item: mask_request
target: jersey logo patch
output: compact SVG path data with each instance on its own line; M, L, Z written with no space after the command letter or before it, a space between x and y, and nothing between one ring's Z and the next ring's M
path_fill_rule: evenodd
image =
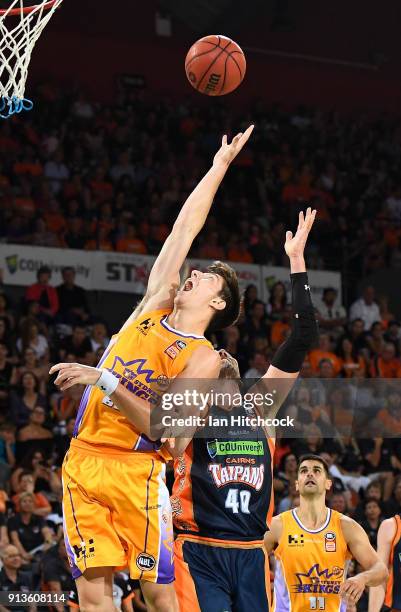
M136 328L139 332L146 336L155 324L150 318L148 318L141 322Z
M308 572L295 574L298 580L298 584L293 585L293 592L298 593L325 594L338 594L340 587L344 571L343 568L336 566L331 569L321 569L318 563L310 568Z
M333 532L327 532L325 535L325 551L328 552L335 552L336 550L336 534Z
M155 567L156 563L156 561L154 557L147 553L143 552L138 555L138 556L136 560L136 564L139 569L143 571L150 571Z
M175 359L181 350L183 350L187 346L185 342L181 340L177 340L165 349L164 353L172 359Z
M295 534L293 535L289 534L288 537L288 544L291 545L295 546L299 546L304 544L304 534Z

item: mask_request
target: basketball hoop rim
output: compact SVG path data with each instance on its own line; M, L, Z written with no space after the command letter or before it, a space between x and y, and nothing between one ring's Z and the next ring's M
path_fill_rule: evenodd
M11 9L12 10L4 9L0 9L0 17L5 15L10 16L17 16L22 14L27 14L31 13L39 8L41 4L38 4L33 6L21 8L22 7ZM53 5L58 1L56 0L49 0L42 6L42 10L47 10L51 9Z

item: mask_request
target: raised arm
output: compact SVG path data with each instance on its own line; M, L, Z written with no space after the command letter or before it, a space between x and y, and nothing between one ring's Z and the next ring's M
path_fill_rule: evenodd
M385 582L388 577L388 572L387 567L370 544L368 536L362 527L354 520L344 516L341 520L341 527L350 552L364 571L344 581L340 588L339 594L351 607L356 605L367 586L377 586Z
M308 207L305 218L303 212L299 212L299 222L295 237L290 230L286 232L285 250L290 260L290 266L292 293L293 324L290 336L277 350L268 369L262 379L254 386L255 392L260 391L262 384L265 389L274 390L274 404L264 411L263 417L274 418L294 384L306 355L317 338L318 332L318 326L311 297L309 283L305 265L304 252L307 239L315 219L316 211Z
M377 554L387 568L389 565L391 549L391 545L396 533L396 524L394 518L390 518L383 521L379 527L377 541ZM382 608L385 598L386 586L383 581L380 585L372 586L369 590L369 603L368 612L379 612Z
M190 195L184 204L165 243L152 268L149 278L146 294L141 303L140 308L135 310L135 317L139 316L145 307L149 310L172 307L176 290L179 284L179 272L188 254L194 240L203 227L211 207L215 195L230 165L248 140L255 126L251 125L246 131L235 136L231 143L227 144L227 136L223 136L221 146L214 158L212 166ZM130 324L134 320L131 315L126 324Z

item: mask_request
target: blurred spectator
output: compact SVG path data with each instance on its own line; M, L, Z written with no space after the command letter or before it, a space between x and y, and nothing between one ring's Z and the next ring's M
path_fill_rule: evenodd
M396 356L399 357L400 355L400 349L401 329L400 322L393 320L389 322L388 326L384 335L386 342L392 342L396 349Z
M46 413L44 408L38 405L31 410L29 417L28 424L21 428L18 433L17 440L17 452L18 456L22 456L32 448L51 448L51 445L43 443L46 439L50 441L53 437L53 434L48 429L43 426L46 418Z
M70 173L64 161L64 155L62 149L57 149L50 157L50 159L45 163L44 170L44 176L48 179L53 194L56 195L61 191L63 183L70 177Z
M25 299L29 301L39 302L39 311L40 315L46 323L52 322L59 309L59 301L57 292L55 288L49 284L51 276L51 270L46 266L42 266L37 273L37 283L34 284L28 287L25 294Z
M347 514L348 512L347 504L346 499L344 494L340 492L337 492L330 496L330 507L334 510L343 514Z
M118 239L116 243L116 250L119 252L133 253L142 254L146 254L147 250L146 246L142 239L138 237L136 227L132 224L128 224L125 232L124 236Z
M266 357L263 353L256 352L252 357L249 362L250 368L244 373L244 378L253 378L258 379L262 377L267 370L268 364Z
M264 303L260 300L255 300L252 305L249 316L246 318L245 323L243 327L245 336L251 339L257 336L268 337L268 327L266 317L265 307Z
M86 291L81 287L77 286L75 282L76 273L74 267L64 267L62 273L63 283L57 287L58 298L60 306L59 313L60 320L64 323L71 325L82 322L88 321L89 313L86 295Z
M340 304L336 304L337 296L337 290L331 287L328 287L323 290L322 302L317 312L317 318L319 322L319 326L324 330L328 330L332 334L337 337L344 331L344 326L347 321L345 308Z
M361 524L364 529L368 535L371 545L375 548L377 548L377 533L381 523L383 519L381 506L379 500L372 498L367 498L364 502L364 519Z
M7 592L14 592L27 593L32 592L34 586L32 582L32 577L30 573L22 571L21 568L23 562L23 558L21 554L21 549L11 543L0 550L0 556L3 566L0 572L0 591L4 593ZM17 604L12 606L15 612L36 612L36 605L28 606L23 605L19 606ZM3 610L9 609L4 607Z
M223 335L222 348L225 350L238 361L239 367L241 372L245 367L247 362L245 352L240 339L240 333L239 329L237 325L233 325L223 330Z
M39 332L39 325L33 320L27 318L21 328L21 335L17 340L16 344L18 351L20 354L24 353L27 348L32 348L35 352L36 355L39 360L47 360L48 358L49 347L48 342L45 336Z
M27 371L22 375L20 382L20 386L18 390L12 392L10 399L10 410L14 424L15 422L19 427L26 425L34 408L40 405L44 410L47 405L47 398L40 391L39 386L39 382L33 372Z
M390 390L387 399L387 406L379 411L376 418L383 424L383 435L386 437L394 437L401 436L401 394Z
M382 377L383 378L401 378L401 360L396 357L394 344L390 343L387 343L383 345L381 356L375 355L371 361L370 374L372 378Z
M337 356L332 350L331 343L329 335L324 333L319 335L319 347L310 351L308 355L308 359L311 365L312 369L314 373L318 373L320 366L322 360L329 361L332 365L334 373L334 376L337 376L341 370L341 361Z
M381 354L383 350L385 343L383 332L383 328L382 323L379 321L372 325L369 332L366 337L366 341L370 351L371 356L376 356Z
M277 514L284 512L299 506L299 493L296 488L295 481L293 481L289 484L287 493L280 501L277 510Z
M37 516L46 517L51 511L51 507L46 497L41 492L34 492L35 484L35 480L32 472L28 471L23 471L19 474L18 481L18 489L16 494L11 499L14 505L16 512L21 512L20 504L21 494L28 492L33 494L34 500L34 506L32 513Z
M349 317L352 321L359 318L363 320L365 330L369 330L374 323L380 321L381 319L379 307L375 301L375 291L372 286L368 286L363 289L362 296L351 305L350 310Z
M86 332L86 328L83 323L73 325L73 330L71 335L66 337L62 340L61 340L58 353L61 361L65 360L67 354L74 354L79 359L83 357L88 352L92 352L92 344Z
M105 324L101 322L96 322L92 327L90 338L91 349L93 353L96 353L101 347L104 351L109 343L110 339L107 334L107 330Z
M75 417L77 413L84 388L80 385L76 385L60 393L56 394L52 397L51 402L53 418L56 422L55 429L56 433L64 434L67 420Z
M275 320L281 320L287 303L287 295L285 286L280 280L271 287L267 310L270 319Z
M75 589L75 582L72 578L71 569L68 558L63 537L61 537L57 543L46 551L41 560L42 579L46 590L57 593L65 592L69 592ZM64 612L64 604L56 607L57 612Z
M21 555L23 564L30 564L34 558L35 551L39 546L44 550L54 543L51 530L46 525L43 519L33 514L34 506L34 497L32 493L26 492L21 494L19 500L21 511L8 519L8 530L11 543L16 547Z
M364 359L359 355L352 342L348 337L343 337L340 341L336 352L341 361L341 373L346 378L351 378L355 376L356 372L362 373L366 373L366 364Z
M349 332L347 335L353 344L354 348L358 355L367 348L364 330L364 323L362 319L358 318L351 321L349 328Z
M17 373L16 377L17 381L16 384L23 387L22 380L24 374L29 373L33 374L39 384L38 390L41 395L45 395L47 382L49 377L49 364L40 365L37 355L34 349L29 347L24 350L21 364L17 369Z
M13 471L10 482L12 491L17 492L18 488L18 480L21 473L22 472L27 470L33 473L33 475L35 482L35 492L44 492L48 498L51 494L58 495L61 489L61 481L56 471L49 468L48 464L44 460L44 455L41 450L33 449L24 455L17 468Z
M254 301L258 299L258 290L256 285L251 284L246 287L244 294L243 303L243 308L246 316L249 316Z
M280 467L276 472L274 478L274 489L282 495L288 493L290 484L295 482L297 479L298 461L296 455L292 452L287 453L281 458Z

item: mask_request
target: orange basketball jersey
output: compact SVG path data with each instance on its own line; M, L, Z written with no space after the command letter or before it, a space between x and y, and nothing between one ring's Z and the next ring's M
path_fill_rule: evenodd
M201 345L212 346L204 337L180 332L166 322L171 310L158 310L141 314L137 319L124 330L113 337L100 362L98 367L106 368L119 378L121 383L135 395L155 405L168 387L169 381L177 376L184 368L193 351ZM160 444L151 441L128 421L113 404L97 387L87 387L83 394L76 421L73 437L81 441L96 445L108 446L129 451L152 452L158 451Z
M283 528L281 538L275 551L276 565L274 584L274 612L305 612L313 610L323 610L327 612L338 612L343 604L338 594L341 584L345 579L349 559L351 558L341 527L341 514L331 509L327 509L327 518L323 526L318 530L313 531L306 529L299 519L295 509L281 514Z
M401 610L401 515L399 514L394 516L394 518L396 529L394 537L391 544L389 563L389 567L390 571L386 589L385 600L384 602L387 607L394 610Z

